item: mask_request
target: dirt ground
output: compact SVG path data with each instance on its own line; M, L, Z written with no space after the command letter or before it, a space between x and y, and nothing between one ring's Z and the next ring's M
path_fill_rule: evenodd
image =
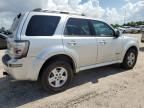
M144 108L144 44L140 43L140 50L138 60L136 67L132 70L126 71L121 69L117 66L114 66L116 65L99 68L93 69L82 72L81 72L75 76L73 81L69 89L61 93L55 94L49 94L42 90L38 83L34 82L24 81L16 81L2 75L2 65L0 62L0 108L13 108L17 107L32 108ZM137 38L140 40L141 34L133 34L135 35L130 35ZM0 57L3 53L1 50L0 55Z

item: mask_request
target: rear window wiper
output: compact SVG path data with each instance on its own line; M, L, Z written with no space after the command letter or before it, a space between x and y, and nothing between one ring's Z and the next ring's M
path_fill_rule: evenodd
M20 12L17 16L18 20L20 18L22 14Z

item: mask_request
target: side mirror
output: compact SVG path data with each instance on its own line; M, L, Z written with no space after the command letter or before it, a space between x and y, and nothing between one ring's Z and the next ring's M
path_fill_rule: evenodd
M7 48L7 37L4 36L6 35L0 34L0 50L8 49Z
M115 37L118 38L121 34L122 33L118 30L116 30L115 33Z

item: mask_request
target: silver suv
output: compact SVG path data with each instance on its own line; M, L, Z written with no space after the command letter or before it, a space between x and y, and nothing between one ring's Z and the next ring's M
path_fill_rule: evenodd
M5 69L4 75L10 75L17 80L27 80L36 81L39 79L41 83L43 88L48 91L48 90L58 92L66 89L71 81L74 74L80 71L93 68L114 64L119 63L125 69L132 69L135 65L137 60L138 52L138 40L131 37L122 36L119 32L114 30L111 26L104 22L99 20L81 15L77 15L76 13L60 12L56 11L40 10L35 10L21 14L19 14L14 20L14 22L11 28L11 33L7 39L7 49L2 59Z

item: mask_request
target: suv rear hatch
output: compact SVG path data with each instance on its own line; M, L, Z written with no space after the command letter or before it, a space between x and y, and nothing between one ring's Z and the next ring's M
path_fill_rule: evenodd
M8 45L12 40L16 40L16 33L18 26L20 22L21 16L21 14L19 14L14 20L12 25L10 29L11 30L5 31L4 30L1 34L0 32L0 50L3 50L9 48L7 49L10 49L10 44L9 47L7 47L7 43Z
M7 37L7 51L6 53L12 58L19 59L25 56L26 56L27 51L29 46L29 42L27 41L21 41L21 37L20 36L21 30L20 26L24 24L22 22L25 15L26 14L23 14L19 13L21 14L17 15L13 22L13 23L10 29L10 33Z

